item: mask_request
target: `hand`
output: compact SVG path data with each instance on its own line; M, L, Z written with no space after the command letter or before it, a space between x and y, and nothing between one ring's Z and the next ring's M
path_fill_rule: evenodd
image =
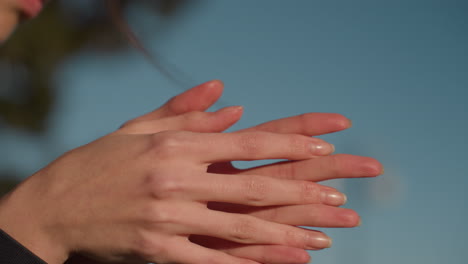
M307 180L315 182L326 180L341 178L372 177L377 176L383 173L383 166L376 160L371 158L344 154L338 154L299 161L286 161L243 170L235 169L230 162L211 165L209 171L216 171L217 173L266 175L275 178L295 180ZM208 208L226 212L246 214L270 221L297 226L330 227L352 227L360 225L360 219L357 213L350 209L321 204L310 204L282 206L258 207L221 203L210 203ZM278 248L263 245L247 246L223 240L201 236L192 236L192 241L206 247L217 249L236 256L252 259L264 263L302 263L298 249ZM284 133L298 133L311 136L320 134L325 131L317 130L326 114L307 114L299 116L272 121L243 131L264 131ZM318 124L308 127L303 124ZM333 116L329 116L328 121L333 120Z
M379 162L371 158L341 154L300 161L284 162L247 170L237 170L229 162L215 164L209 167L211 172L237 174L251 173L267 176L317 182L330 179L360 177L372 177L381 174L383 168ZM240 117L239 113L224 116L211 113L189 113L187 116L180 106L191 105L186 111L202 111L209 107L222 93L222 83L215 81L204 84L189 91L190 97L183 94L170 100L173 106L166 105L156 111L157 115L150 116L139 126L151 130L162 130L167 127L171 128L170 121L177 125L171 129L183 129L213 132L222 131L226 128L219 125L221 120L227 119L234 123ZM353 210L331 206L316 204L289 206L261 207L242 206L223 203L210 203L210 208L223 211L249 214L266 220L293 225L324 227L353 227L360 223L359 217ZM311 113L268 122L242 131L263 131L281 133L298 133L308 136L312 136L339 131L350 127L350 121L339 114ZM234 255L269 263L290 263L304 259L304 252L298 249L265 245L247 246L212 238L192 236L192 240L207 247L219 249ZM168 118L178 114L183 115L172 119ZM160 122L159 118L166 118L164 122ZM136 124L138 120L134 120L129 124ZM179 109L171 112L166 109ZM167 115L161 115L161 113L172 113ZM203 101L206 97L207 101Z
M240 116L240 111L225 115L228 111L224 110L214 113L206 113L198 112L205 110L220 97L222 90L222 84L216 80L199 86L170 100L166 105L142 118L135 119L127 123L126 126L135 125L142 121L135 129L143 129L155 132L166 129L183 129L212 132L222 131L228 127L220 126L223 120L231 120L226 123L232 123L238 120ZM293 179L308 180L316 182L329 179L357 177L370 177L379 175L382 170L381 164L374 159L350 155L340 154L336 155L316 158L304 161L283 162L248 170L237 170L229 162L215 164L209 167L211 172L221 173L242 174L251 171L260 175ZM293 225L324 227L353 227L360 223L359 217L353 210L331 206L313 204L296 206L254 207L242 206L223 203L210 203L210 208L230 212L244 213L272 221ZM297 133L309 136L317 135L339 131L350 127L350 121L339 114L311 113L268 122L242 131L263 131L283 133ZM192 236L192 241L207 247L219 249L234 255L267 263L301 263L308 256L303 250L281 246L263 245L248 246L206 237Z
M217 260L221 263L257 263L195 245L187 240L189 234L209 236L245 244L273 244L301 248L320 248L328 246L328 238L321 233L266 221L250 216L217 212L206 208L207 201L212 201L261 206L300 204L307 198L306 203L330 203L336 206L344 201L322 199L333 190L307 182L295 182L258 176L236 177L207 173L207 166L213 163L234 160L242 160L279 158L297 160L309 159L319 154L329 154L331 147L321 140L297 135L284 135L261 132L219 134L166 131L159 133L139 134L134 131L129 136L123 129L66 154L27 180L8 196L3 199L0 208L0 226L49 263L61 263L72 251L82 252L110 261L136 261L198 263ZM274 192L286 192L283 197L266 197L258 200L256 189L258 180L272 187ZM334 198L342 196L338 193L334 193ZM22 221L29 224L17 226ZM310 192L303 192L305 185ZM35 222L30 221L32 215Z

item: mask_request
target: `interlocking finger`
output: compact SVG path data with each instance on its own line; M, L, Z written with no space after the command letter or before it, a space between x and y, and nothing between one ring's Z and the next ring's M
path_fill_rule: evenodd
M290 205L297 204L324 204L334 206L340 206L346 203L346 196L335 189L317 184L309 181L286 180L273 178L265 176L251 175L241 175L234 177L230 175L218 174L205 174L198 177L196 181L189 181L181 182L176 188L174 183L169 184L175 188L166 190L168 194L178 198L186 196L188 200L209 201L223 202L256 206Z
M308 113L300 115L274 120L249 128L241 130L240 132L250 132L259 131L290 134L288 133L300 134L308 136L313 136L325 134L340 131L351 127L351 121L342 115L331 113Z
M221 132L227 129L240 119L243 111L242 107L235 106L223 108L215 112L206 112L194 111L187 113L159 119L152 119L130 123L119 129L119 133L134 134L152 134L168 130L176 130L196 132L209 132L213 133L217 132Z
M212 237L200 236L190 236L190 241L208 248L210 248L222 251L234 256L254 260L266 264L301 264L310 262L310 257L307 251L298 248L276 245L246 245L233 242Z
M242 174L250 174L263 175L278 178L301 180L309 180L314 182L333 179L342 178L374 177L383 173L383 167L381 163L374 159L369 157L365 157L346 154L338 154L299 161L292 161L280 162L266 165L244 170L231 170L231 172Z
M210 263L211 264L261 264L261 263L243 258L233 256L224 252L207 248L201 246L191 242L185 237L181 237L177 239L173 239L168 243L167 247L169 248L176 249L168 252L169 259L171 259L171 263L190 264Z
M172 138L171 144L177 143L181 150L180 155L190 155L196 158L203 163L212 163L236 160L282 159L300 160L323 155L328 155L334 151L334 146L320 139L293 134L282 134L263 132L225 133L193 133L185 132L179 134L179 138Z
M296 226L330 227L340 228L353 227L360 225L360 217L354 210L320 204L295 205L285 206L257 207L235 204L231 204L211 202L208 205L210 209L226 212L233 213L247 214L269 221Z
M200 214L200 209L196 209L192 206L185 206L181 203L179 210L183 211L185 215L190 215L190 217L173 220L179 223L178 226L186 229L179 229L178 232L194 235L201 235L215 237L243 244L259 244L280 245L300 248L305 249L317 249L331 247L331 239L321 232L266 221L249 215L226 213L213 210L207 210Z

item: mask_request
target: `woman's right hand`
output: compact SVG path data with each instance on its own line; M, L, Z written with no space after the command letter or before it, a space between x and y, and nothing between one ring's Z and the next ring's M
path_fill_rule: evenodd
M208 173L206 168L213 163L236 160L279 159L303 160L320 155L330 154L332 149L329 144L319 139L298 135L261 132L229 133L200 133L177 131L167 131L153 134L136 134L114 133L67 153L25 181L15 190L3 199L0 205L0 227L50 264L61 263L73 252L83 253L102 260L129 263L141 261L164 263L256 263L197 245L188 240L189 235L202 235L244 244L260 244L279 245L307 249L325 248L331 244L329 238L322 233L267 221L252 216L215 211L207 208L208 201L258 206L323 203L333 205L341 205L345 200L335 199L343 195L334 190L308 181L293 181L254 175L237 176Z

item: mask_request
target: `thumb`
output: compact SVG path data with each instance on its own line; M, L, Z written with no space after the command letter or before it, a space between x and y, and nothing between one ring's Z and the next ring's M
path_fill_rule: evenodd
M129 121L124 126L135 121L141 121L152 120L187 113L193 111L205 111L217 101L221 96L223 91L224 85L220 80L213 80L194 87L168 100L163 106L151 112Z
M227 129L237 122L241 118L243 111L243 107L239 106L232 106L223 108L215 112L207 112L193 111L188 113L175 116L158 119L147 120L130 123L118 130L123 133L132 134L152 134L168 130L179 130L195 132L203 132L210 133L221 132Z

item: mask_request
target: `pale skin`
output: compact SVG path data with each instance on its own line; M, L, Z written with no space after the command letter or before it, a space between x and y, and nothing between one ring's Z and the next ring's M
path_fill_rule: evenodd
M306 263L310 258L304 249L321 249L331 246L331 240L323 233L299 228L295 226L338 227L352 227L359 224L359 217L353 210L337 207L345 203L346 197L337 190L315 183L326 179L378 176L382 171L381 163L371 158L348 155L330 155L334 149L329 143L311 136L339 131L350 127L349 119L337 114L312 113L273 121L234 133L220 133L239 120L243 111L241 107L228 107L212 113L204 112L221 96L223 85L218 81L210 81L173 98L157 110L127 122L118 130L95 141L67 153L26 180L0 201L0 227L49 264L61 264L74 252L105 261L125 263ZM286 159L291 161L243 170L231 167L230 160Z

